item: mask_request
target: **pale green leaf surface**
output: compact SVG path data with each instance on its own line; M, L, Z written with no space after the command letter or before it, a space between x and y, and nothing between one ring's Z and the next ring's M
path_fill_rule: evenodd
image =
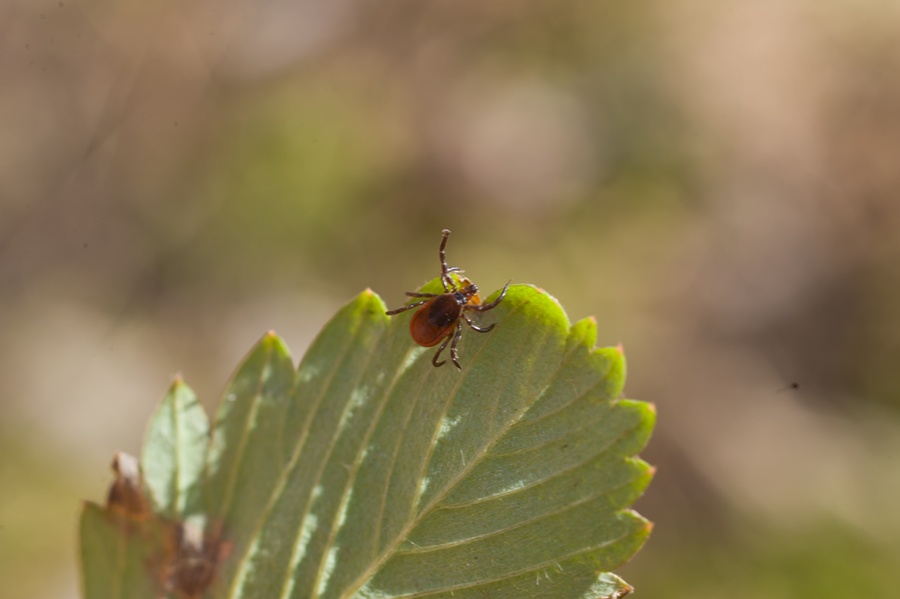
M210 436L206 419L191 391L178 380L164 399L151 424L143 455L146 488L158 515L178 519L201 513L227 549L205 598L396 598L595 598L621 596L631 588L609 571L628 560L646 540L650 523L628 509L649 483L652 469L635 456L649 438L655 415L649 404L621 399L626 367L620 348L595 349L596 323L590 318L571 325L554 298L531 286L512 286L503 302L492 311L472 316L483 324L498 323L487 335L466 329L460 345L461 373L450 364L435 369L430 362L435 349L414 345L408 327L413 311L388 318L383 302L368 290L338 312L321 332L296 370L282 340L268 333L239 366L227 388ZM83 551L101 552L112 566L120 560L96 519L98 515L86 508L82 533ZM85 588L100 578L86 574L104 559L85 558ZM424 291L440 291L440 284L433 280ZM145 559L130 569L147 568Z
M235 375L218 415L209 459L208 506L235 545L235 555L224 565L214 597L337 597L490 596L602 597L621 592L628 586L606 572L630 558L650 531L646 521L626 509L649 483L650 469L633 455L647 442L654 416L648 404L616 399L624 385L624 360L618 348L593 349L596 333L592 319L570 326L559 305L545 293L530 286L513 286L498 308L481 316L483 323L498 322L493 332L482 335L466 329L460 345L461 373L450 365L434 369L430 363L433 350L415 346L407 330L412 311L390 319L381 300L368 291L340 311L317 338L294 375L287 350L275 336L266 336Z
M84 503L80 520L80 545L82 584L82 599L152 599L158 597L158 585L147 569L149 559L159 547L152 544L148 538L137 534L135 524L118 515L109 513L102 507L92 503Z
M205 412L191 389L179 379L175 381L155 412L146 436L142 456L144 483L156 513L171 519L183 519L200 514L203 508L200 495L201 487L198 483L204 470L206 449L209 443L209 423Z
M283 425L289 404L294 375L294 368L286 347L278 337L270 333L255 347L235 374L226 391L215 422L208 459L208 478L205 491L207 509L212 521L226 522L237 544L243 544L253 529L260 512L273 491L277 480L284 468L283 447L287 442Z

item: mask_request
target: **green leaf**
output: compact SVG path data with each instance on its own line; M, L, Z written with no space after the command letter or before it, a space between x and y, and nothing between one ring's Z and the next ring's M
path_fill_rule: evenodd
M209 441L209 425L207 416L192 390L178 377L162 401L151 421L142 456L144 483L157 514L172 519L184 519L201 513L202 509L199 480L204 470L206 448Z
M650 404L621 399L626 367L620 348L595 349L596 323L590 318L571 326L555 299L531 286L513 286L497 308L474 316L483 324L498 323L490 334L466 330L460 343L461 373L450 364L436 369L430 364L434 349L415 346L407 329L414 310L388 318L383 301L367 290L327 323L296 371L287 348L273 333L265 336L235 373L217 415L207 452L201 448L205 428L192 395L176 383L154 419L144 452L145 482L158 514L178 518L192 514L191 505L202 506L208 529L229 551L218 551L216 571L205 597L384 598L394 597L589 598L624 596L631 588L609 571L628 560L648 538L650 524L628 508L648 485L653 470L635 456L648 440L655 417ZM201 473L195 461L205 454L207 468ZM439 281L432 281L423 291L440 291Z
M139 534L135 524L122 515L108 512L94 503L84 503L80 521L80 545L83 599L155 599L158 595L156 582L145 566L151 557L163 549L154 539Z

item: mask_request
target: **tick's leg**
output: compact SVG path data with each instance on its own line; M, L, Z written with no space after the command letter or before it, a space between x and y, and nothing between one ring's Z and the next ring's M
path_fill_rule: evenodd
M433 366L437 367L441 366L447 362L443 361L438 362L438 358L442 352L446 347L452 336L448 335L443 342L435 354L432 360Z
M492 302L488 304L483 304L479 305L469 306L469 309L481 311L484 311L492 309L498 305L505 296L507 292L508 288L511 283L511 279L504 287L500 295Z
M386 311L386 315L395 315L417 307L427 303L431 299L428 299L412 303L396 309L388 311Z
M451 359L456 366L460 371L462 370L461 366L458 360L458 356L457 345L460 338L462 334L462 325L458 321L455 333L450 347Z
M406 295L410 297L419 297L430 298L437 297L438 294L427 293L409 292L405 292L405 296Z
M445 250L449 235L451 230L445 229L442 232L442 241L439 250L439 255L442 268L442 274L450 273L446 260L446 254Z
M441 278L445 291L450 292L451 290L456 291L456 286L448 274L452 272L446 261L446 254L445 249L450 232L447 228L442 231L443 236L439 251L439 255L441 264Z
M455 280L449 276L449 273L462 273L466 271L458 267L449 267L446 272L442 272L441 279L446 292L454 292L458 290L458 287Z
M460 289L456 282L449 274L451 272L461 273L464 272L461 268L455 267L451 267L447 273L442 273L441 278L443 284L446 292L450 293L455 292L460 290Z
M484 333L489 332L495 327L496 323L491 324L491 325L485 328L482 328L474 324L474 322L464 313L462 316L470 327L474 330L478 332Z
M457 286L449 274L453 272L462 272L462 269L455 267L448 267L446 260L446 253L445 249L450 232L447 228L442 231L443 236L439 251L441 266L441 278L445 291L449 292L453 291L457 291Z

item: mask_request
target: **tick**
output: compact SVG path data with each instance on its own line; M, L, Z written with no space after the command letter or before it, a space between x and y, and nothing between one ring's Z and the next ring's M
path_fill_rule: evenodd
M410 322L410 332L413 339L419 346L430 347L441 344L431 362L436 367L442 366L446 361L437 361L449 342L451 359L455 366L460 370L457 346L462 333L462 320L476 332L485 333L489 332L494 328L496 323L484 328L477 326L466 312L473 311L483 312L495 308L504 298L511 281L506 284L497 299L487 304L482 304L475 284L463 277L459 285L449 274L463 272L460 268L447 266L445 250L450 231L444 228L439 253L441 265L441 279L445 292L441 294L406 292L407 297L426 298L387 312L386 315L395 315L418 307Z

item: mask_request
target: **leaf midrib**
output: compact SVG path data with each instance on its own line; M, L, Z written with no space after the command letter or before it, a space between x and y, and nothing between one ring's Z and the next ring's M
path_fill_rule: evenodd
M396 552L402 541L422 518L426 515L463 479L468 475L513 424L517 422L527 411L532 402L524 401L521 407L484 447L478 456L469 460L456 477L448 482L442 491L434 496L431 501L414 515L406 526L397 533L393 542L386 546L381 556L377 559L348 587L343 596L351 599L361 587L374 576L380 566L384 564L390 556ZM564 357L548 380L552 380L569 360L578 348L577 344ZM448 395L448 400L445 405L442 418L446 416L446 412L457 392L464 377L460 375L454 385L454 391ZM493 341L492 337L484 343L470 360L470 364L477 362L477 358ZM533 299L518 304L507 313L507 318L531 303ZM427 470L435 443L434 437L429 445L429 456L423 463L423 467ZM543 345L552 337L552 331L548 329ZM434 435L438 434L439 427L435 427ZM530 375L534 373L536 367L532 366ZM571 325L568 325L567 336L571 331ZM523 352L528 350L524 347ZM435 421L441 422L440 418Z

